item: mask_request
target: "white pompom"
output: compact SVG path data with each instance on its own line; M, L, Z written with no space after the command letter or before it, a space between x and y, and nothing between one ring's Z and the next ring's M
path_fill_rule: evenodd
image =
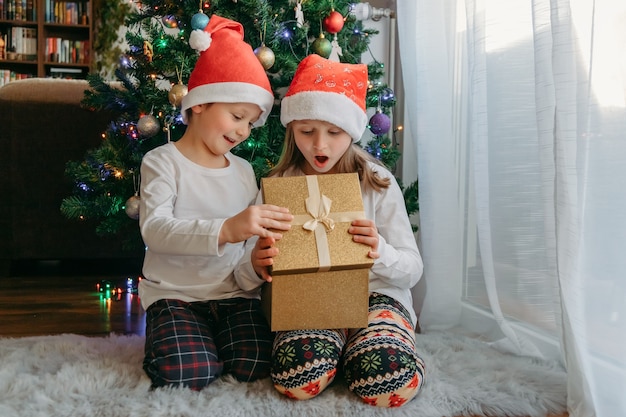
M191 32L189 41L189 45L194 49L202 52L209 48L211 44L212 40L211 35L203 30L196 29Z

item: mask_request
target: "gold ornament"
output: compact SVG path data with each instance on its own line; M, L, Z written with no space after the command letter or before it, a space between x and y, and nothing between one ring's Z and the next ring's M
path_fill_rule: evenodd
M180 106L183 98L188 92L188 87L179 80L178 84L173 85L168 93L168 97L169 101L172 105L177 107Z
M254 52L260 62L265 70L269 70L273 65L275 61L275 55L273 51L262 43L259 47L254 50Z
M137 123L137 129L140 135L144 137L151 137L155 135L160 131L161 127L159 121L153 115L149 114L141 117Z
M126 202L124 208L125 212L131 219L138 220L140 213L140 205L141 199L139 195L140 181L140 174L136 174L135 169L130 168L129 172L132 176L134 192L134 195L129 198Z
M146 40L143 43L143 52L149 62L152 62L153 57L154 53L152 44Z
M125 207L125 211L128 216L132 219L137 220L139 219L140 205L140 196L136 195L132 195L126 202Z

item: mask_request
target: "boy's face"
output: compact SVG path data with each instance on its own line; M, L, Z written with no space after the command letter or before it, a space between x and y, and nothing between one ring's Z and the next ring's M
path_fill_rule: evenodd
M295 143L305 159L304 173L308 175L313 175L331 173L336 173L336 165L352 143L352 139L349 134L340 128L330 123L317 120L300 120L291 122Z
M253 123L257 121L261 114L261 110L256 104L248 103L209 103L191 107L194 114L194 129L196 133L196 137L200 138L203 144L210 153L217 156L223 155L229 151L234 147L248 138L251 132Z

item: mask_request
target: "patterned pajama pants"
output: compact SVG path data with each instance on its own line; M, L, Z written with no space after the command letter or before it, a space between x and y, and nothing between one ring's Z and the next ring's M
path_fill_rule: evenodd
M341 367L350 390L359 396L365 403L382 407L398 407L406 403L416 396L423 383L425 370L424 363L416 352L414 330L409 314L401 304L390 297L374 293L369 298L368 327L350 331L344 329L328 330L302 330L278 332L274 342L271 375L275 388L290 398L303 400L314 397L323 391L334 379Z
M200 390L208 385L222 374L232 374L237 380L246 382L269 376L271 351L273 336L261 310L259 300L236 298L234 299L190 303L177 300L160 300L152 304L146 312L146 332L145 353L143 368L152 381L152 388L169 385L183 385L195 390Z

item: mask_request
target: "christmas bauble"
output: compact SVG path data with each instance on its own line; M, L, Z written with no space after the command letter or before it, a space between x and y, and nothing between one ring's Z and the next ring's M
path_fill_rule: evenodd
M178 22L175 16L170 14L171 15L166 15L162 17L162 21L164 25L168 28L174 28L178 27Z
M344 25L344 19L340 12L332 11L323 21L323 25L326 31L333 34L340 32Z
M380 135L384 134L388 132L391 126L391 121L389 117L385 114L381 112L378 112L372 116L369 122L370 127L370 131L376 135Z
M263 44L255 49L254 52L258 59L261 63L264 69L266 70L270 69L273 65L275 61L275 55L272 49Z
M136 195L132 196L126 201L125 206L125 211L128 216L132 219L136 220L139 219L140 205L140 196Z
M325 38L323 34L320 34L320 37L315 40L312 45L313 51L324 58L328 58L332 51L332 45L329 40Z
M137 123L137 129L139 134L144 137L151 137L155 135L160 131L161 127L157 119L152 115L143 115Z
M381 105L386 106L391 106L395 104L395 95L394 91L390 88L387 87L382 90L380 95Z
M209 17L205 14L201 12L198 12L192 16L191 22L191 26L193 30L204 30L204 29L207 25L209 21Z
M183 98L188 92L188 87L180 81L178 84L173 85L168 93L168 99L170 103L174 106L178 107L181 103Z

